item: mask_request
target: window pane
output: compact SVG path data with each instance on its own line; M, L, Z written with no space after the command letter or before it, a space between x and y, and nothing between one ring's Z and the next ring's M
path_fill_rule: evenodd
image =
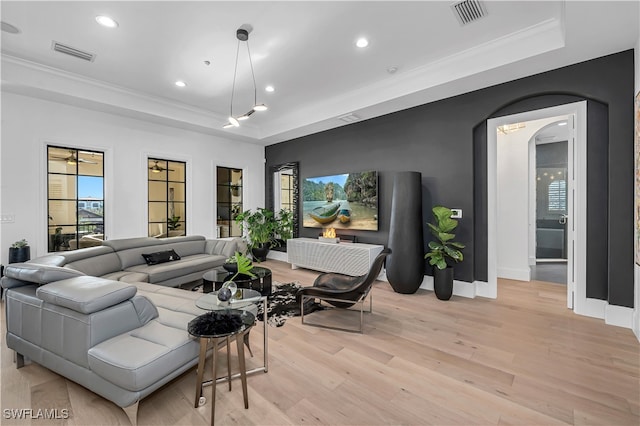
M66 225L76 225L76 201L49 200L49 224L53 226Z
M171 217L180 217L183 221L185 218L185 204L181 202L175 202L172 209L170 205L170 213Z
M103 154L101 153L82 151L78 151L77 156L79 158L78 165L78 174L82 175L93 176L103 176Z
M242 185L242 170L231 169L231 182L229 182L233 185Z
M78 198L81 199L88 200L95 199L100 200L104 199L103 186L104 177L82 176L78 176Z
M166 223L149 223L149 231L148 235L152 237L166 237L165 231L166 227Z
M67 175L50 174L48 179L49 181L49 191L48 198L53 199L76 199L76 175L71 176Z
M77 162L75 161L76 151L77 150L53 147L48 147L48 169L49 173L56 173L75 174L77 170Z
M217 184L220 185L229 185L230 183L230 169L222 167L218 167L217 170Z
M167 186L166 182L153 181L149 181L149 201L167 201L167 189L166 191Z
M186 173L185 171L186 167L186 163L178 162L168 162L168 167L169 171L168 180L176 182L184 182L186 181L185 177Z
M149 202L149 222L162 222L166 223L167 219L167 207L166 202Z
M180 201L185 202L185 183L174 183L170 182L169 185L169 198L168 196L169 201Z
M71 249L70 248L70 241L76 238L76 226L50 226L48 229L49 236L48 241L48 252L67 250Z
M156 180L167 181L167 162L163 160L153 159L148 160L149 169L148 176L149 180Z

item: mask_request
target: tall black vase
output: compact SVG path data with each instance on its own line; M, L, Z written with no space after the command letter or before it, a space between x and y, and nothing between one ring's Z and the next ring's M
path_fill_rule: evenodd
M422 283L424 272L424 258L422 212L422 189L420 172L397 172L394 179L390 224L389 239L388 247L392 250L386 259L386 274L389 282L395 292L406 294L415 293Z

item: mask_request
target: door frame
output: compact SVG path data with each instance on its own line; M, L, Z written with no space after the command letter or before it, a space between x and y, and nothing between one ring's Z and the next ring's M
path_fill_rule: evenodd
M572 225L573 233L573 246L574 260L572 268L567 270L567 306L577 313L591 316L592 306L586 296L586 202L587 190L586 186L587 166L586 158L587 148L587 101L581 101L573 103L494 118L487 120L487 218L488 280L489 292L493 292L497 296L497 190L497 128L502 125L535 120L565 115L573 117L574 144L573 161L573 179L575 183L573 189L573 211L568 219ZM571 119L567 125L571 126Z

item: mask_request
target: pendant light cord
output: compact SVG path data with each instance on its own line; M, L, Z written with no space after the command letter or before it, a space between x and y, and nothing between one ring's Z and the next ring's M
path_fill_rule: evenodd
M230 112L230 116L233 117L233 104L235 88L235 85L237 73L238 60L239 52L240 40L238 39L237 45L236 56L234 72L234 77L233 81L231 99Z
M247 49L250 65L250 66L254 88L254 107L257 103L257 88L256 84L254 70L249 46L249 42L247 39Z

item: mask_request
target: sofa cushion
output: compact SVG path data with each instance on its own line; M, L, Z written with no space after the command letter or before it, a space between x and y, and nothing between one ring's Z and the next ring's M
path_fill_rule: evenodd
M96 256L92 257L82 258L75 260L68 259L68 263L64 267L80 271L88 275L99 277L122 270L120 260L116 253L111 251L104 253L96 253Z
M144 282L148 282L148 274L140 272L120 271L115 272L101 276L102 278L130 283Z
M154 265L167 262L180 260L182 258L175 252L176 251L172 249L153 253L143 253L142 256L147 264L148 265Z
M89 364L92 371L114 384L130 391L140 391L162 379L169 373L179 368L189 361L197 358L199 345L196 341L192 339L184 329L167 326L162 324L156 319L137 329L100 343L89 350Z
M99 311L122 302L131 298L136 294L137 288L132 285L115 281L95 277L85 276L72 278L59 281L38 288L36 295L43 301L68 308L81 313L88 314Z
M126 271L135 272L139 272L148 274L150 283L157 283L169 280L173 278L184 276L196 272L203 272L216 267L223 263L225 258L224 256L216 255L200 254L184 257L180 260L167 263L152 265L136 265L126 268Z
M85 274L79 271L74 270L58 266L52 266L33 263L16 263L7 265L4 272L6 276L19 280L31 282L39 284L46 284L52 282L74 277L84 276Z

